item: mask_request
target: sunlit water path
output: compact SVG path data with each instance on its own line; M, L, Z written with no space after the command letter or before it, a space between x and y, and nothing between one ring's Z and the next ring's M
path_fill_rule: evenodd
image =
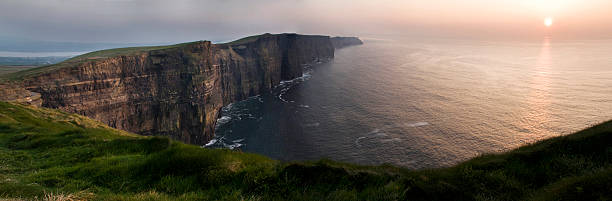
M313 66L303 77L290 82L286 82L270 93L224 107L217 131L217 138L209 144L213 147L224 146L262 154L281 160L316 160L322 158L365 164L389 163L412 168L436 167L451 165L486 152L503 151L543 139L569 133L612 118L612 41L557 41L548 37L536 42L504 42L441 40L366 40L364 45L338 50L332 62Z

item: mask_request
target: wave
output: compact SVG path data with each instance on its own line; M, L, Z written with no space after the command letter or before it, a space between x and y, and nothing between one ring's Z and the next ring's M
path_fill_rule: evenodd
M396 127L402 127L402 124L396 124L392 125L388 125L381 128L376 128L363 136L359 137L355 139L355 144L360 147L362 146L361 141L367 138L372 138L372 139L376 138L380 140L378 141L383 143L396 142L401 142L402 140L401 138L388 136L390 135L384 132L386 131L384 130ZM426 122L416 122L414 123L409 123L403 124L403 126L410 127L418 127L430 125L430 123Z
M222 116L221 118L217 119L217 123L220 124L224 124L229 122L229 120L230 122L232 118L229 116Z
M275 85L275 89L279 89L277 97L283 102L288 103L292 103L295 101L290 101L284 98L283 96L294 86L310 79L312 75L312 71L311 65L304 65L302 76L289 80L285 80L280 82L276 87Z
M232 150L243 146L246 144L242 143L240 143L244 141L244 139L228 140L224 137L222 136L220 137L216 137L210 141L206 144L201 147L206 148L224 148Z
M359 137L355 140L355 144L360 147L362 146L359 142L359 141L368 137L365 136L361 136L363 137Z
M411 127L417 127L431 125L427 122L417 122L415 123L407 123L406 126Z
M206 145L205 143L204 147L208 147L213 145L218 141L215 139L210 140Z
M317 127L321 124L317 122L316 123L304 124L302 125L305 127Z

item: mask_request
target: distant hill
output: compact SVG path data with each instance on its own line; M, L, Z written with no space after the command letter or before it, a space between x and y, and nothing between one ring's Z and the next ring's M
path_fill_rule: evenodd
M93 42L89 43L85 42L67 42L45 41L16 40L15 40L0 39L0 51L15 52L84 52L105 49L123 47L134 46L153 45L155 44L129 43L97 43Z
M9 66L37 66L55 64L61 62L70 58L71 57L62 57L53 56L49 57L0 57L0 65Z
M570 135L549 139L504 153L484 155L451 167L438 169L412 170L387 165L377 166L361 166L325 160L313 162L297 162L283 163L259 155L219 149L207 149L185 144L162 137L146 137L111 128L102 123L82 116L49 109L4 102L0 102L0 198L11 200L97 200L612 200L612 120Z

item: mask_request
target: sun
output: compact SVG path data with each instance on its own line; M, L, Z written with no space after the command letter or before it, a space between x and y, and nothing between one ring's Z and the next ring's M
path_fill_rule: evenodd
M552 17L547 17L546 19L545 17L544 24L546 27L551 27L553 23L554 22Z

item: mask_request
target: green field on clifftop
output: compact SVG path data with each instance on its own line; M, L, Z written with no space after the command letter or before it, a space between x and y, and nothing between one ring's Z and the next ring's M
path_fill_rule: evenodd
M448 168L420 170L410 170L388 165L376 166L361 166L324 160L313 162L282 163L260 155L217 149L205 149L192 145L188 145L161 137L145 137L110 128L91 119L50 109L0 102L0 200L38 200L67 198L93 200L612 200L612 121L603 123L571 135L549 139L505 153L484 155Z

